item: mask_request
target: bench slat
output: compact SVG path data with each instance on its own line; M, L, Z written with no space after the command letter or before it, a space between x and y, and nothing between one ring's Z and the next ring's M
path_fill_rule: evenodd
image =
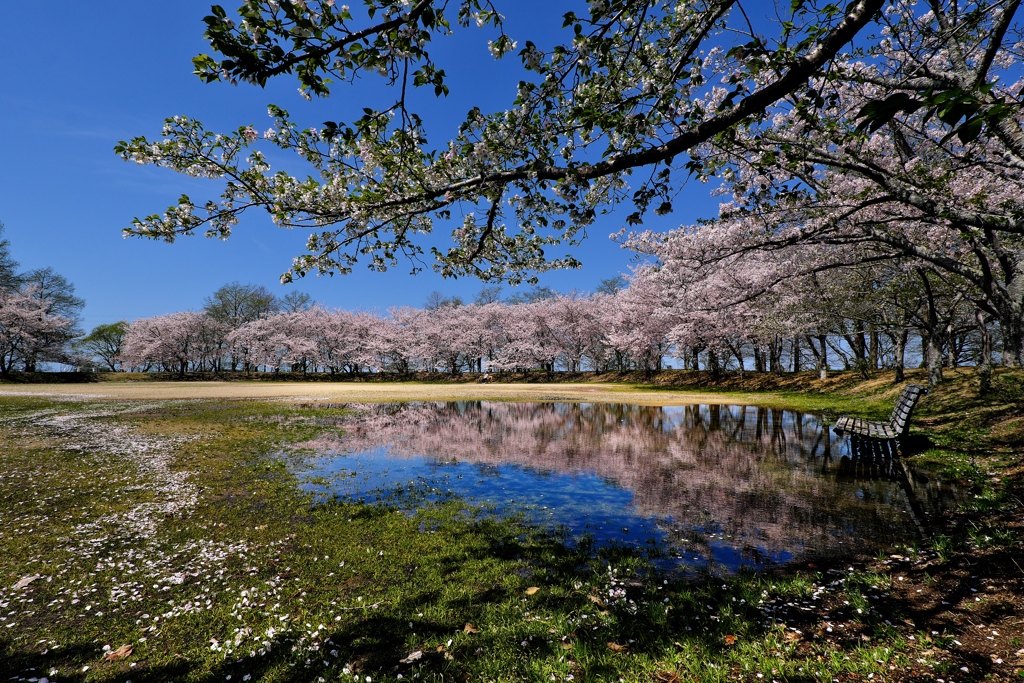
M898 438L906 433L910 416L921 395L927 391L922 385L911 384L904 387L894 406L889 422L873 421L862 418L847 416L842 416L837 420L834 430L839 434L848 433L856 435L882 439L894 439Z

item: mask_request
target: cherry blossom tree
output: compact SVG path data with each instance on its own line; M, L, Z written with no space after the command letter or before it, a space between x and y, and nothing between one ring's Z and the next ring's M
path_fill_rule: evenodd
M1022 195L1024 152L1019 43L1015 41L1019 3L929 3L927 13L915 2L892 2L886 12L883 36L861 61L855 54L837 62L833 77L813 82L818 101L814 108L800 102L774 112L771 129L752 128L705 146L706 162L728 180L734 200L724 207L722 219L749 230L746 240L731 239L733 249L786 249L795 242L860 245L863 260L912 263L960 287L963 296L999 323L1007 362L1024 364L1024 229Z
M74 295L75 287L68 279L56 272L50 266L25 272L18 276L21 283L21 292L35 297L44 303L47 314L68 319L73 323L70 328L61 329L52 340L44 335L37 337L36 346L24 350L23 360L26 373L36 371L38 363L46 360L41 356L53 353L53 349L67 347L73 338L81 334L78 325L85 301ZM70 361L70 354L64 354Z
M452 233L452 247L431 249L437 271L447 276L470 275L519 283L541 270L579 265L572 253L551 256L558 245L575 246L601 211L626 201L634 206L628 222L639 223L648 212L669 213L675 193L687 176L703 166L688 155L698 145L757 119L774 103L807 89L808 80L827 68L839 51L870 24L886 0L852 0L820 9L799 1L767 37L755 32L737 1L590 0L583 11L564 13L565 41L545 51L534 42L505 35L499 9L488 0L439 1L367 0L364 16L332 1L292 2L253 0L240 7L237 22L218 6L208 18L206 35L217 57L202 55L194 60L201 79L264 84L276 76L294 73L304 96L327 96L336 83L355 83L363 76L382 75L397 98L351 122L328 122L319 128L301 128L282 107L270 106L272 125L263 134L247 124L223 135L210 132L199 121L181 116L166 120L162 139L136 138L116 146L121 158L225 182L220 198L198 204L185 195L165 212L135 220L125 233L170 241L203 228L208 236L228 238L243 212L259 206L282 227L312 227L306 253L296 258L283 280L313 272L347 272L363 258L376 271L392 267L403 254L419 269L425 233L458 213L464 217ZM490 49L496 58L517 50L526 73L509 108L491 113L473 107L455 137L439 145L428 144L428 130L411 108L413 92L422 87L439 97L448 93L445 72L429 52L434 40L474 24L493 31ZM272 171L267 146L295 153L313 174Z
M432 308L423 309L414 313L409 321L415 331L414 337L415 341L411 349L412 355L418 359L424 368L430 371L441 370L453 375L459 374L467 369L475 369L487 346L487 338L482 334L479 316L479 306L473 305L466 306L452 302Z
M632 365L646 371L660 369L663 356L669 352L667 337L675 322L674 312L669 309L653 272L648 268L640 268L628 278L627 286L597 300L601 313L601 326L605 343L615 355L617 368L621 371Z
M50 312L50 302L39 297L35 286L30 285L22 291L0 289L0 376L9 377L16 364L30 358L42 361L62 361L67 359L66 349L68 341L73 334L74 320Z
M289 353L290 343L293 339L300 339L299 335L289 334L286 323L288 315L279 314L266 318L260 318L245 323L228 333L225 339L232 349L232 354L240 359L246 369L263 366L273 372L278 372L281 368L282 363Z
M500 312L495 327L497 340L495 353L490 366L498 370L523 370L533 367L537 362L537 344L540 333L536 326L536 321L531 310L532 304L504 304Z
M723 177L728 198L715 222L682 228L668 235L635 235L631 244L663 262L662 282L677 278L677 296L699 289L698 308L739 306L758 297L776 297L801 278L835 277L865 292L865 299L847 292L845 318L852 327L839 329L835 317L831 326L846 342L833 351L850 351L858 368L873 365L880 347L877 325L889 324L880 313L890 293L869 292L841 272L869 273L873 264L911 272L925 308L899 306L921 327L933 383L941 376L942 345L949 336L935 303L941 300L969 302L1000 325L1006 362L1024 363L1024 207L1021 203L1022 165L1019 47L1013 40L1018 3L928 3L927 12L916 2L891 2L882 21L883 35L863 54L843 55L829 75L813 79L807 98L790 98L766 112L764 124L738 128L699 147L703 174ZM935 278L956 294L934 297ZM818 355L825 353L825 334L819 337Z
M295 314L290 318L293 336L302 338L301 344L293 341L297 348L289 356L299 363L303 359L325 369L331 374L345 373L358 374L366 367L374 365L378 358L376 346L375 330L377 326L374 315L314 307L306 311Z
M26 372L35 372L39 363L52 362L79 365L83 359L75 356L70 346L74 338L81 334L77 327L84 301L74 295L74 285L50 267L39 268L26 272L18 272L18 263L11 257L9 240L3 237L4 225L0 222L0 305L0 375L7 377L16 362L21 364Z
M408 375L414 368L414 360L412 356L412 349L417 340L414 327L415 317L415 310L407 307L398 307L390 310L388 316L379 320L375 337L376 341L375 345L379 360L379 367L396 373L400 375Z
M182 378L189 370L212 369L223 350L219 342L226 334L224 326L203 313L181 312L137 320L130 324L124 342L120 363L130 367L160 366L167 371L177 372Z
M602 334L597 302L592 298L573 293L566 295L560 295L543 302L538 302L538 306L547 310L543 320L546 332L551 339L560 361L569 372L578 372L582 370L585 358L596 366Z

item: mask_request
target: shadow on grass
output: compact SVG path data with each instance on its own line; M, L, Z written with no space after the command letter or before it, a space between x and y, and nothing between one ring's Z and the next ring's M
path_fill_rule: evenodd
M944 632L957 630L944 605L972 601L972 584L965 579L944 587L943 602L930 604L876 590L872 579L849 576L844 564L854 558L833 555L808 556L801 563L727 577L696 573L682 578L663 575L645 558L627 547L570 546L558 535L487 519L461 521L461 529L481 542L455 550L438 552L428 559L433 580L421 584L415 556L388 568L397 590L378 608L347 612L343 622L312 631L292 630L262 638L262 646L249 641L223 660L212 662L200 631L176 653L154 636L137 655L104 662L101 642L82 636L49 651L0 637L0 680L55 677L61 681L130 681L138 683L177 681L281 681L287 683L360 679L454 681L486 679L549 680L552 672L582 680L669 680L676 670L684 680L701 680L700 667L719 667L707 680L719 680L726 673L788 666L785 681L821 681L823 661L841 661L874 644L899 650L901 638L922 626ZM354 523L380 521L395 512L381 506L343 506L338 515ZM974 652L957 653L955 663L973 672L962 680L979 680L992 670L992 662ZM521 580L501 583L492 574L475 579L465 568L497 565ZM858 597L871 606L864 615L854 615Z

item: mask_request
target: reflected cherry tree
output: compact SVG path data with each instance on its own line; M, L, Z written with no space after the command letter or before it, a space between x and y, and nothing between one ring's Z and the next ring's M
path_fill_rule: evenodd
M594 514L614 519L616 513L653 520L669 543L708 558L728 550L742 564L856 551L915 538L954 492L939 480L908 469L895 458L886 468L850 467L862 457L848 441L836 439L816 416L762 407L713 405L659 407L613 404L454 402L363 406L342 422L345 434L300 444L344 462L346 455L374 452L394 461L424 458L435 465L455 466L478 482L501 477L502 467L533 475L537 483L531 502L549 501L558 486L572 487L572 499L593 495L599 501L604 486L627 492L617 510L602 509ZM597 482L580 487L581 477Z

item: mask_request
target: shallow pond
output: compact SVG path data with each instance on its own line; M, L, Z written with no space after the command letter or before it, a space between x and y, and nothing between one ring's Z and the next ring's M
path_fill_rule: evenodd
M758 407L705 405L673 407L555 403L455 402L369 405L344 422L345 436L300 444L317 452L308 486L322 495L367 502L382 501L410 510L425 500L456 498L492 509L494 514L521 514L529 521L564 528L573 539L588 535L599 543L618 543L661 549L670 564L724 571L871 552L915 539L959 495L955 487L924 471L919 471L835 437L814 415Z

